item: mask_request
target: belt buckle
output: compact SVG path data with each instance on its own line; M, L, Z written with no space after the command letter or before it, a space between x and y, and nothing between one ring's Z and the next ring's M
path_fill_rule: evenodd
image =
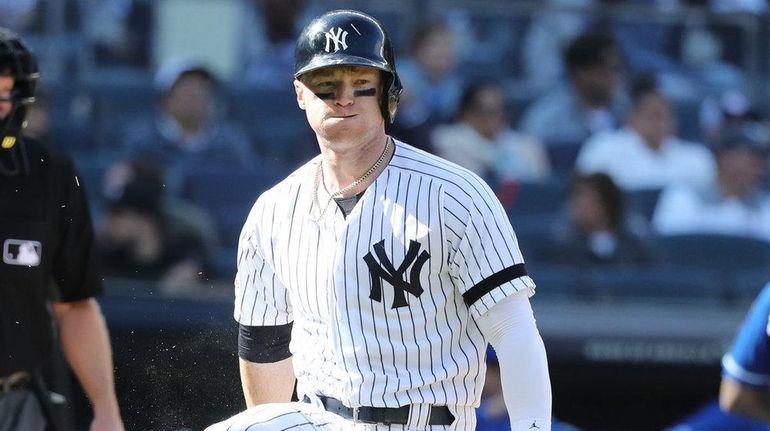
M357 424L358 423L359 411L359 407L352 407L352 418L353 424Z

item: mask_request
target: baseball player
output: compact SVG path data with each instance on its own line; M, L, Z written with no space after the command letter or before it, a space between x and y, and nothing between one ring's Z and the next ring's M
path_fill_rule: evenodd
M249 410L209 427L209 431L300 429L341 430L472 430L484 380L486 346L491 342L500 361L505 400L513 430L550 430L551 395L545 350L528 299L535 291L505 212L488 186L469 171L387 136L383 126L394 118L402 87L395 67L392 43L378 20L357 11L339 10L322 14L307 25L298 38L295 54L295 99L316 135L322 153L258 198L240 235L234 316L239 323L239 350L242 385ZM290 402L295 380L298 402Z
M720 405L725 410L754 418L770 423L770 283L765 287L752 306L734 342L732 349L723 357L723 375L720 391Z

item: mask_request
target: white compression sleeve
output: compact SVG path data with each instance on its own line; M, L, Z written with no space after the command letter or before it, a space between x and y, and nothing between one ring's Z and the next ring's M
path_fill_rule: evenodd
M499 361L504 400L509 414L512 431L529 430L551 431L551 388L545 349L542 339L537 329L532 309L526 292L519 292L504 299L495 305L477 321L482 332L487 338L494 349Z

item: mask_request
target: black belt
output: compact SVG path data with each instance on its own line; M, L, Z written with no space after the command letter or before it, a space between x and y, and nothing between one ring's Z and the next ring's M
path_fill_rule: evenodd
M27 372L23 371L19 371L6 376L0 377L0 394L4 394L10 391L29 388L33 385L32 376Z
M351 408L346 406L340 401L334 398L318 395L319 398L326 411L334 413L346 418L359 422L373 424L383 424L387 425L394 424L404 425L408 423L411 406L409 405L395 408L377 407L368 407L364 406L356 408ZM450 425L454 422L455 418L447 406L431 406L428 425ZM305 402L311 402L307 396L302 400Z

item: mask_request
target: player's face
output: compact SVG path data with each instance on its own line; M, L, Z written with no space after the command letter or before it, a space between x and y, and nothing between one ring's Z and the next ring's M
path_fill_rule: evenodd
M11 95L14 85L14 78L10 76L0 74L0 119L4 119L8 115L12 108Z
M298 102L301 109L305 110L310 125L320 139L330 144L367 141L373 139L377 132L384 130L384 121L379 104L381 89L380 71L374 68L353 66L330 66L307 73L294 83Z

